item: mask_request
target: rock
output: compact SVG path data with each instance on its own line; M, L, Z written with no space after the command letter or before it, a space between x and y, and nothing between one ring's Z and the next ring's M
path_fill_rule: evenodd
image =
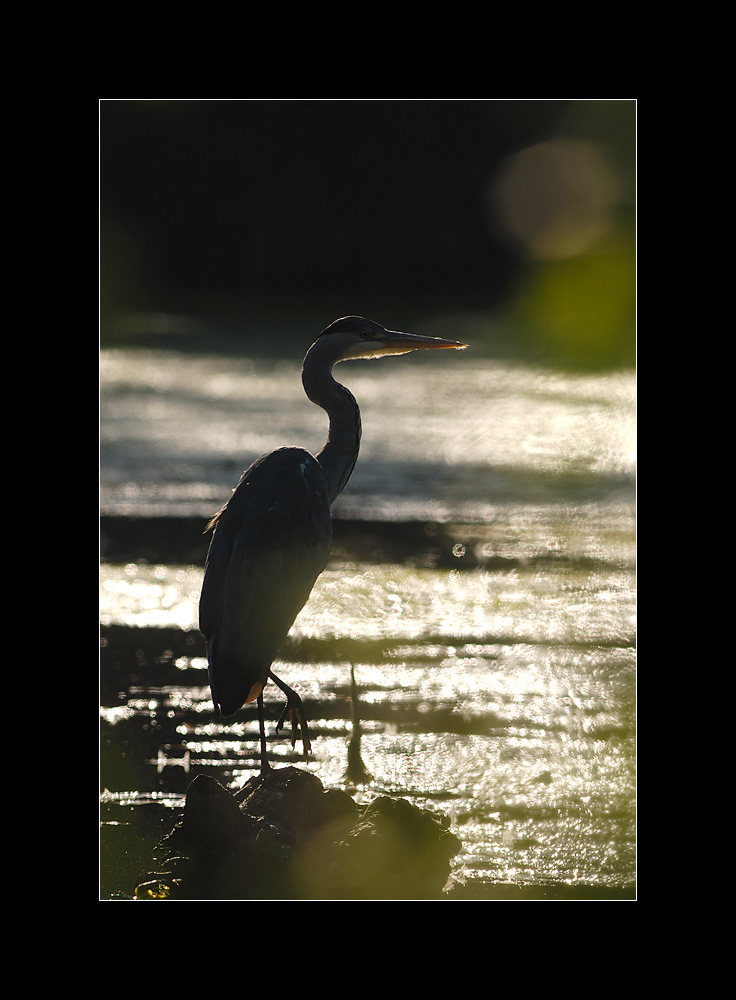
M208 775L197 775L189 785L183 817L158 848L166 871L154 873L135 890L137 899L419 899L440 898L450 873L450 860L460 850L460 841L431 814L402 799L381 796L361 811L346 791L324 789L318 777L305 770L287 766L251 778L235 796Z
M293 767L272 769L265 774L252 777L235 797L240 803L240 811L249 818L266 820L278 830L288 843L297 846L304 842L319 828L336 821L346 824L349 829L358 819L358 808L350 796L339 790L326 791L319 779L308 771Z
M407 801L384 796L377 799L366 808L360 819L340 845L339 864L332 878L333 893L341 898L360 899L376 898L391 899L416 899L437 898L451 874L451 859L461 848L460 840L440 825L432 814L419 809Z

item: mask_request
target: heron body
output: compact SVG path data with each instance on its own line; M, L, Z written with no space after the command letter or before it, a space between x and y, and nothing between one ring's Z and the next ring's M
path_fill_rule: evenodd
M306 724L298 697L271 672L271 665L329 558L332 536L330 505L344 488L357 461L361 431L359 407L351 393L331 376L333 365L344 360L379 357L424 348L463 348L463 343L394 332L361 317L350 316L335 321L317 338L304 359L302 381L307 397L327 411L330 424L327 442L317 456L297 447L280 448L258 459L244 472L230 500L209 523L214 531L207 558L200 604L200 628L206 640L211 692L216 711L223 717L231 716L247 703L258 699L261 730L262 766L266 768L262 692L270 676L286 693L293 726L298 716L307 753Z
M332 529L326 477L318 461L307 451L297 448L281 448L259 459L245 471L230 501L217 516L215 532L208 556L200 606L200 628L206 638L211 690L215 706L221 717L231 716L246 703L255 700L265 686L271 664L327 562L331 548Z

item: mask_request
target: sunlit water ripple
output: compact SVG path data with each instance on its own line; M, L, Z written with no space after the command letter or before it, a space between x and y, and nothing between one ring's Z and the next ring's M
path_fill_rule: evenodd
M335 371L361 402L365 438L356 472L334 513L345 516L473 522L480 566L464 571L345 561L331 562L299 617L275 669L306 700L315 736L311 768L327 786L344 785L350 734L350 665L360 688L363 760L374 781L353 791L363 801L386 789L448 816L464 847L456 862L456 877L499 883L625 886L634 881L635 621L633 498L633 375L578 376L463 358L440 366L342 365ZM117 514L209 514L226 498L244 466L261 452L289 443L320 449L327 421L302 395L298 366L145 352L103 351L102 510ZM186 645L176 651L161 647L155 659L155 684L138 671L126 685L124 661L118 685L112 679L103 698L103 737L116 745L136 739L145 749L140 784L107 788L102 801L118 809L143 801L178 806L191 775L204 768L235 788L257 768L255 713L218 723L213 717L204 657L186 654ZM202 567L134 563L101 567L102 628L128 627L133 635L195 636ZM288 739L271 743L276 758L296 761ZM154 664L142 637L137 665ZM268 689L273 720L280 695Z
M418 518L488 520L501 504L555 502L572 490L623 495L630 503L634 465L634 384L632 372L570 376L517 364L475 360L456 354L442 362L419 354L370 362L342 363L334 371L360 402L363 426L360 458L347 489L334 506L335 516L375 515L400 520ZM111 350L102 354L102 507L108 513L207 513L226 500L242 469L261 454L283 445L297 445L317 453L325 441L326 415L306 399L301 386L299 364L288 362L266 363L237 358L187 356L170 352Z

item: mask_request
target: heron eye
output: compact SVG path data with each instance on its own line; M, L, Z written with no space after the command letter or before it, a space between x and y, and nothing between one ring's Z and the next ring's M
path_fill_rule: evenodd
M365 329L361 331L361 335L362 339L369 339L371 335L369 331Z

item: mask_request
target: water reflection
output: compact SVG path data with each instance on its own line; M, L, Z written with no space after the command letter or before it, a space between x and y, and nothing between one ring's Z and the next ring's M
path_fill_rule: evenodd
M361 754L368 780L352 780L358 800L388 791L448 815L464 846L457 862L468 878L517 884L629 885L634 879L634 388L632 375L570 376L517 365L460 360L451 366L342 365L337 372L361 402L365 438L356 472L334 513L360 519L352 535L337 523L332 559L296 622L275 669L305 700L315 751L310 767L327 786L345 786L352 730L353 672L360 702ZM130 806L171 813L195 773L210 773L232 788L258 770L257 717L252 705L227 722L214 719L202 638L195 628L203 565L170 565L158 554L147 563L122 555L120 563L102 565L103 813L111 824L130 820ZM291 443L319 450L326 431L325 415L303 397L297 365L145 352L103 352L103 502L106 513L208 517L227 498L246 464L263 451ZM304 767L290 744L272 732L282 704L279 693L266 688L270 755ZM369 527L371 515L399 522L392 538Z
M534 571L449 573L396 566L360 565L326 570L274 668L303 698L310 720L314 752L309 768L329 787L345 787L352 730L351 672L359 688L362 761L369 780L352 784L359 802L383 792L400 794L447 815L464 846L457 862L468 877L496 880L622 885L633 881L634 721L633 584L629 570L612 567L592 572L567 567L540 573ZM235 789L259 769L256 711L243 710L234 720L214 720L204 657L163 648L176 632L144 627L140 638L162 632L160 643L138 650L154 683L132 684L117 695L126 701L103 709L104 732L113 744L140 745L143 788L183 792L192 775L204 770ZM148 623L157 610L147 605L156 597L146 582L159 579L160 615L174 625L179 620L166 581L155 567L105 567L108 626L121 622ZM273 725L281 707L279 692L266 688L270 756L278 763L300 763L288 740L274 736ZM188 603L202 571L171 566L167 575L181 587L182 606ZM121 578L134 583L127 590L116 587Z
M633 576L625 569L608 568L605 572L580 571L575 569L461 573L373 565L360 567L329 567L316 582L311 598L297 618L289 636L296 640L304 638L370 640L389 638L397 642L439 636L455 637L458 641L483 641L488 638L533 642L633 643L635 620ZM166 586L148 583L157 570L141 565L133 578L128 567L104 566L102 571L101 612L103 625L118 623L137 626L197 627L197 605L203 572L199 567L171 568L172 582Z
M494 503L524 500L580 499L576 492L628 490L631 496L634 467L634 383L632 373L610 373L598 376L565 375L508 363L457 358L440 370L408 355L400 360L344 363L335 371L360 402L363 424L361 455L350 484L335 506L336 516L357 516L377 510L396 518L485 520ZM243 468L262 453L284 445L298 445L316 453L326 440L326 415L303 396L298 363L256 363L247 359L189 356L168 352L115 350L102 353L102 500L105 513L195 513L205 516L227 499Z

